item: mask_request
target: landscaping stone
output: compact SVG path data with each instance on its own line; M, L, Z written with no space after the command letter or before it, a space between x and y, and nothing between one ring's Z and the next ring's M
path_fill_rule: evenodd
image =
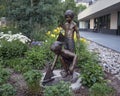
M43 87L45 86L49 86L54 85L62 81L70 83L70 88L74 91L75 91L79 90L81 86L81 82L80 73L76 72L73 73L73 77L71 80L71 76L67 76L66 78L62 78L61 73L60 75L61 70L55 70L53 71L54 75L52 78L54 78L54 80L50 81L44 85L42 84L44 76L45 76L45 72L44 71L43 76L41 82L41 83ZM71 82L72 79L76 80L74 81L76 82Z
M87 42L89 42L88 49L89 50L98 54L99 58L98 58L100 63L99 63L103 68L104 71L109 73L113 75L119 79L120 81L120 53L113 50L104 46L102 46L94 42L90 41Z

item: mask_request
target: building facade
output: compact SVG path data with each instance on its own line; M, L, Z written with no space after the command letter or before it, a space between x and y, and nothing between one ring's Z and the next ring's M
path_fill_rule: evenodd
M120 0L97 0L97 2L96 2L90 6L82 12L78 14L79 25L79 29L85 31L91 31L105 33L111 34L120 35Z

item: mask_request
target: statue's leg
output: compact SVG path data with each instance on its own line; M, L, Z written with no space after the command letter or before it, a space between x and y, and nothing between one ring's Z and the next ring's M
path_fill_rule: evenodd
M68 49L72 52L74 53L75 51L75 43L73 39L68 39L67 43L68 41Z
M64 69L65 70L61 72L62 77L65 78L69 73L69 66L61 56L60 59L62 65Z

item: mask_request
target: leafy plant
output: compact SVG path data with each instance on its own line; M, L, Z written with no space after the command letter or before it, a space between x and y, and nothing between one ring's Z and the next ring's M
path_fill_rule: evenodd
M0 85L4 83L6 83L6 82L8 79L10 74L9 74L7 70L0 66Z
M44 91L44 95L47 96L73 96L72 92L69 87L69 84L64 82L61 82L53 86L46 86L45 90Z
M94 83L99 82L103 82L104 81L103 78L103 72L101 66L100 66L97 64L93 62L89 62L85 64L84 65L81 72L82 72L82 83L87 86L89 87L93 85Z
M32 47L29 51L27 51L25 56L26 58L25 62L23 62L30 66L34 69L40 69L44 68L45 64L46 54L45 49L41 49L41 47L35 46L36 47Z
M39 83L41 79L42 75L40 71L35 70L31 70L23 74L26 81L27 81L28 87L29 90L28 91L32 94L34 95L32 96L36 96L37 93L38 95L41 91L41 87Z
M114 92L116 91L111 87L104 83L95 83L90 89L90 96L115 96Z
M42 75L40 71L35 70L31 70L23 74L25 78L25 79L27 82L27 83L31 85L31 86L37 83L38 84L39 84L39 80L41 80Z
M4 32L5 34L9 32L7 31L11 31L13 35L14 34L19 32L17 28L11 26L7 26L5 27L0 27L0 32Z
M87 86L90 87L95 83L98 82L100 82L104 81L103 78L103 72L102 67L98 64L98 60L96 54L93 53L88 51L87 49L87 45L85 43L81 42L80 43L80 48L79 46L76 50L76 52L78 56L78 65L81 69L82 77L81 75L82 79L82 83Z
M0 87L0 96L15 96L16 95L16 91L12 85L8 83L9 84L4 84L1 86Z
M0 57L4 59L8 59L16 57L21 57L25 55L23 54L27 51L28 47L26 44L24 44L21 42L17 40L10 42L9 42L5 40L1 40L0 44L1 42L0 53Z

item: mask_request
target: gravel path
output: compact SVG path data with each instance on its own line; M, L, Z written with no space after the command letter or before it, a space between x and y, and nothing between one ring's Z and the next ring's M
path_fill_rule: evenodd
M107 48L96 43L91 41L88 41L89 45L88 48L89 50L97 53L99 57L99 61L101 66L103 66L104 72L105 70L108 74L109 73L114 76L118 78L119 81L120 79L120 53L112 50L112 49Z

